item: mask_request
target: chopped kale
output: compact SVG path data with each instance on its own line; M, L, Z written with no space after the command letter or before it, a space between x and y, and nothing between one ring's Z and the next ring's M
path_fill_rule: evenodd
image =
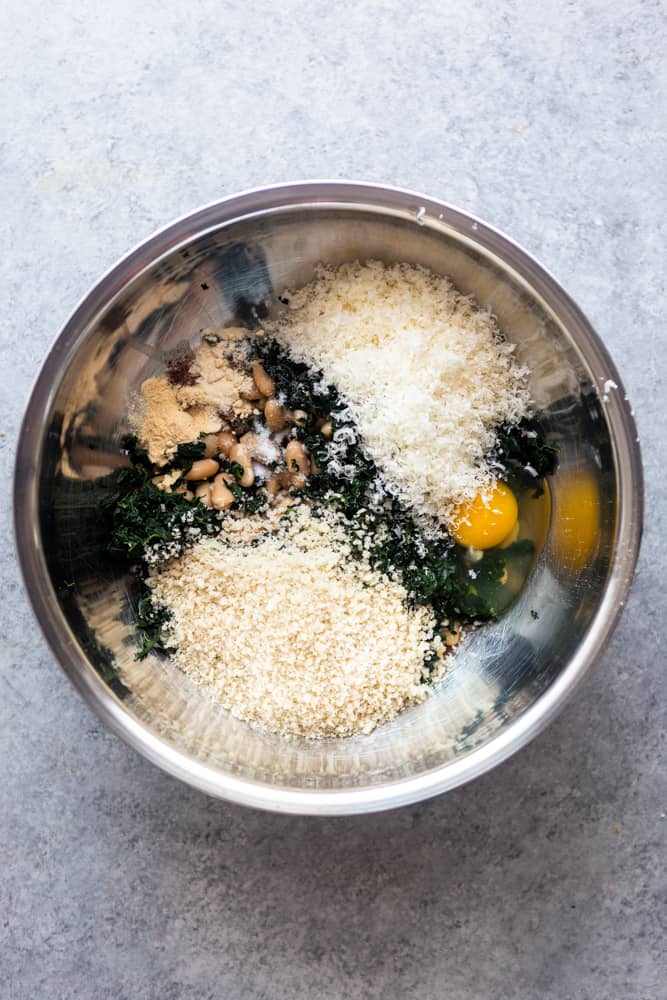
M187 473L191 468L194 462L204 458L205 448L205 442L199 439L198 441L178 444L175 455L170 464L172 466L183 470L183 474Z
M151 480L153 469L149 462L146 466L141 449L137 449L135 441L125 446L134 464L120 471L116 477L114 490L102 500L101 506L110 523L107 550L112 557L129 566L140 565L144 574L147 568L140 563L150 547L163 545L170 554L178 554L198 538L217 534L221 528L220 515L196 500L188 500L184 494L161 491ZM136 658L143 659L153 650L169 652L162 639L162 628L169 616L167 610L153 607L150 589L142 579L136 609L136 627L143 641ZM178 460L185 462L196 460L203 452L203 442L195 442L191 448L183 447Z
M213 534L220 530L220 520L217 512L206 507L197 500L189 500L182 494L163 491L151 482L149 473L140 465L134 465L122 471L118 477L115 490L102 501L103 508L111 517L108 551L112 556L129 564L137 563L143 558L149 547L163 544L184 548L194 539L197 528L203 534Z
M239 462L233 461L230 465L229 469L237 483L239 483L244 474L244 468Z
M137 661L145 659L151 651L166 653L173 652L172 648L165 645L162 633L162 629L172 616L168 609L154 605L152 592L146 583L142 581L136 611L136 627L141 636L142 644L140 649L136 656Z
M228 483L228 488L232 493L240 509L249 514L255 514L265 506L267 501L266 496L257 485L247 488L241 487L239 483Z
M308 418L305 424L313 429L318 418L325 418L342 405L338 394L335 388L324 383L323 376L320 372L314 377L312 371L304 364L294 361L290 356L275 340L269 338L256 342L255 353L275 383L277 396L291 409L305 410Z
M150 472L153 468L146 449L140 445L137 435L133 434L127 434L121 440L121 449L128 455L133 466L138 466L143 468Z
M435 651L432 651L426 655L424 659L422 675L420 679L420 684L428 684L432 682L432 676L440 660L440 658Z
M500 464L507 470L510 486L535 489L534 496L539 496L544 492L540 482L547 476L553 475L557 467L559 450L557 446L547 444L536 420L525 419L514 425L503 425L498 429L496 437L496 446L491 456L492 461Z

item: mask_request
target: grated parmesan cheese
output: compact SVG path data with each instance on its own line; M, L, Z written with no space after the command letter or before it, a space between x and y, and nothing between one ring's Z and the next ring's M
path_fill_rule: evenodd
M156 603L169 609L173 616L165 631L165 640L176 647L176 664L238 717L286 735L321 737L366 733L426 697L431 688L421 683L426 655L441 650L441 640L433 638L436 624L431 609L407 607L407 593L401 583L373 570L365 559L353 559L343 529L332 514L316 519L304 504L291 509L289 517L263 525L261 517L229 518L220 537L201 540L177 560L152 569L148 580Z
M284 293L290 303L277 319L264 326L297 360L324 371L326 381L336 385L359 427L366 448L389 482L395 483L406 502L418 513L451 522L456 507L490 485L493 477L484 459L495 442L495 430L499 424L518 421L528 410L527 372L513 358L514 346L503 341L492 315L458 292L449 280L421 267L373 262L344 264L337 268L319 265L314 281L297 291Z

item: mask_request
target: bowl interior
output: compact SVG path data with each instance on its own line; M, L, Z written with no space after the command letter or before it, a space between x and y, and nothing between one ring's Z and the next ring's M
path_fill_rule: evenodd
M375 788L450 766L495 739L529 710L559 678L599 612L617 544L619 510L617 460L597 374L551 308L520 273L480 241L474 223L468 232L433 212L419 225L411 212L386 207L312 202L251 212L181 240L141 269L131 260L115 272L84 318L75 315L58 362L62 376L50 388L40 449L32 458L39 509L39 537L55 601L53 614L67 622L69 641L86 655L87 685L108 687L115 702L114 712L160 737L168 748L209 767L211 790L224 792L224 779L232 777L278 789L332 791ZM155 657L136 662L132 623L133 584L103 553L99 502L121 460L118 449L132 398L145 378L163 369L165 353L184 341L196 342L201 328L244 320L285 288L309 281L317 262L336 263L356 258L419 263L452 277L458 287L495 313L507 338L516 344L518 358L530 367L532 391L545 431L560 447L560 469L553 482L552 515L546 541L527 587L501 620L476 632L459 649L452 672L431 698L369 736L322 741L288 740L259 731L233 718L169 663ZM590 540L574 546L571 538L585 535ZM109 679L112 661L119 678Z

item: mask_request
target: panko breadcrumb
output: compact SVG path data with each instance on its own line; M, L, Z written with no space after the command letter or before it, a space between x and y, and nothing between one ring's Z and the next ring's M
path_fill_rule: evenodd
M162 568L153 568L149 580L155 603L169 609L173 616L165 630L165 641L176 648L174 662L236 716L286 736L327 737L368 733L409 705L422 701L430 689L422 682L425 657L440 647L442 640L433 638L436 624L431 609L409 607L403 584L372 569L365 559L353 559L343 530L333 514L315 518L309 508L300 504L278 523L267 524L261 534L261 518L229 519L229 532L204 540ZM255 529L243 530L243 521L254 522Z

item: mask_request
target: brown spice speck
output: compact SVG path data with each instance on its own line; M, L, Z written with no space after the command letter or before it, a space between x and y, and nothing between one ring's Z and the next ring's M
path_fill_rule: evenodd
M193 351L188 347L182 350L168 362L166 369L166 377L170 384L174 386L192 386L196 384L198 376L193 373L191 369L195 359Z

